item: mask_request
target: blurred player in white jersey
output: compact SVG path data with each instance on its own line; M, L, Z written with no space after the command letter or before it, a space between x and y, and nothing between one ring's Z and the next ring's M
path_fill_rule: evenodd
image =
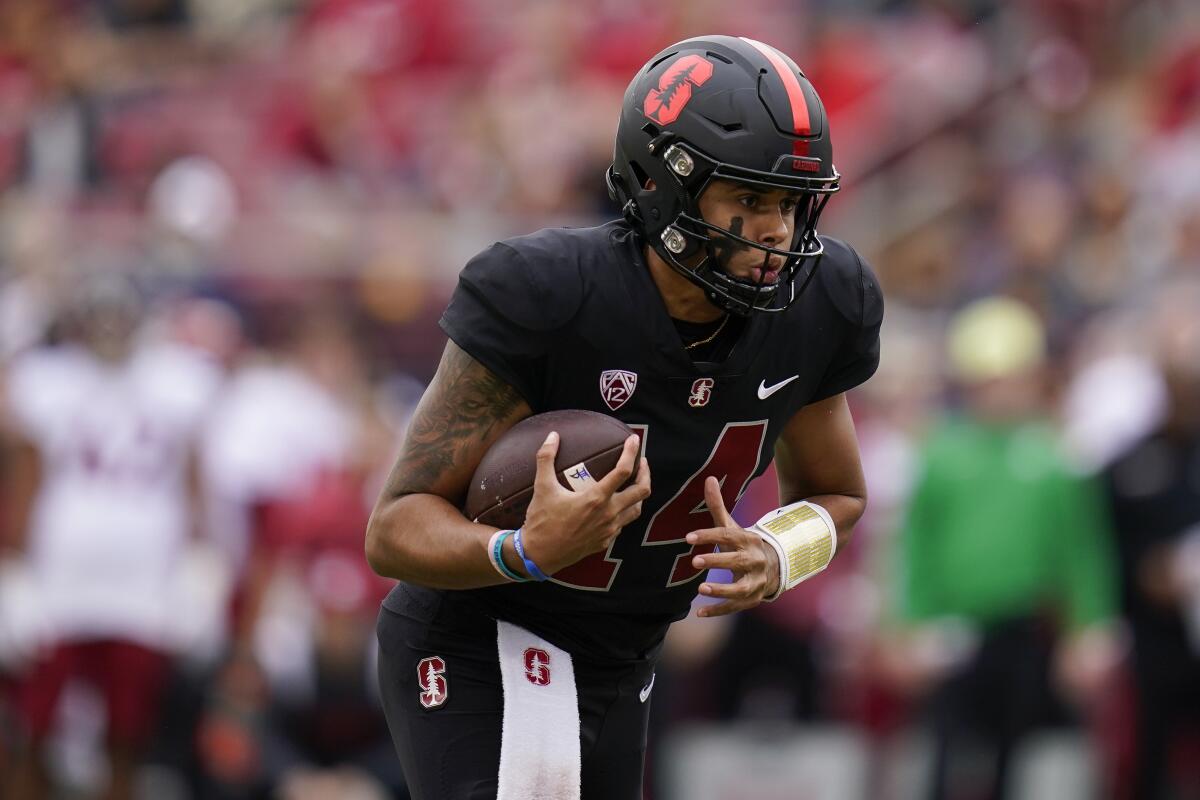
M37 799L53 791L43 745L53 732L57 708L65 686L76 679L92 685L103 699L106 712L106 748L109 765L108 798L130 797L135 767L157 720L158 696L168 674L172 632L188 610L171 601L180 558L199 520L199 484L193 464L196 433L219 378L216 368L175 345L139 343L135 336L142 318L142 303L134 287L122 279L107 277L86 282L68 318L66 342L57 347L33 349L13 362L8 375L5 401L11 447L19 454L8 473L10 506L28 513L11 515L8 539L32 589L39 619L37 640L29 643L16 690L16 704L27 747L7 780L7 796Z

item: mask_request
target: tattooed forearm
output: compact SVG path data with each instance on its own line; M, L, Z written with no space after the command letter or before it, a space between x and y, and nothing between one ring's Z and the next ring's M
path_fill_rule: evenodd
M516 391L451 342L447 346L436 374L413 415L399 457L390 474L384 493L386 498L421 492L438 494L458 502L475 463L498 436L515 422L531 413L530 408Z

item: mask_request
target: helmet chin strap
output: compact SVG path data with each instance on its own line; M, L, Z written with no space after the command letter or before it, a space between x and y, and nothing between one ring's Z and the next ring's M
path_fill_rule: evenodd
M744 316L757 312L778 313L787 309L807 286L814 274L823 249L815 235L815 221L823 202L804 215L804 232L796 232L787 249L762 244L745 238L737 216L729 229L706 222L698 215L681 212L653 244L660 257L690 281L704 290L709 301L722 310ZM763 254L758 281L739 278L728 268L735 254L756 249ZM771 257L779 257L783 262L775 281L767 282ZM703 256L691 266L681 260ZM780 288L787 283L787 298L781 298ZM799 276L804 279L798 290L795 282Z
M697 268L712 262L711 276L714 283L725 284L722 288L739 299L743 299L740 295L750 294L745 300L749 308L760 308L760 299L769 303L775 296L779 287L778 283L766 283L771 253L764 252L758 280L754 282L737 277L729 268L733 256L745 248L728 245L731 240L719 238L710 239L706 247L707 255Z
M778 283L765 283L766 269L771 253L764 253L763 270L758 283L753 283L736 278L723 266L719 251L711 243L706 245L704 257L693 266L689 267L670 254L664 260L678 272L703 289L708 300L723 311L745 317L756 311L782 311L784 308L773 308L759 303L770 303L777 294L780 287ZM795 296L794 275L788 273L788 280L793 300Z

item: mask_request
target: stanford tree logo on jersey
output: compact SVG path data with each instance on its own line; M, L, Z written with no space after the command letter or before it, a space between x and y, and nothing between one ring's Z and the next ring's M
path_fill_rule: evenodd
M708 404L715 381L711 378L700 378L693 382L688 400L688 405L694 408L702 407Z

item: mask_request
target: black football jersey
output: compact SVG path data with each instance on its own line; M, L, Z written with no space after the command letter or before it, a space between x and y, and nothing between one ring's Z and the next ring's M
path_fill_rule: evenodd
M722 363L692 362L647 267L638 238L623 221L586 229L549 229L493 245L467 264L440 325L455 343L517 390L536 413L560 409L587 409L617 417L640 433L651 470L653 492L637 521L624 529L607 552L597 553L555 574L548 583L507 584L468 592L488 613L521 625L570 651L596 658L628 659L642 657L661 640L669 623L686 615L702 576L690 565L694 550L683 540L688 532L714 524L703 500L703 481L710 474L721 480L725 503L731 510L751 480L767 469L780 430L801 406L838 394L866 380L878 366L882 298L875 276L853 249L838 240L825 238L825 255L810 286L785 313L751 315Z

